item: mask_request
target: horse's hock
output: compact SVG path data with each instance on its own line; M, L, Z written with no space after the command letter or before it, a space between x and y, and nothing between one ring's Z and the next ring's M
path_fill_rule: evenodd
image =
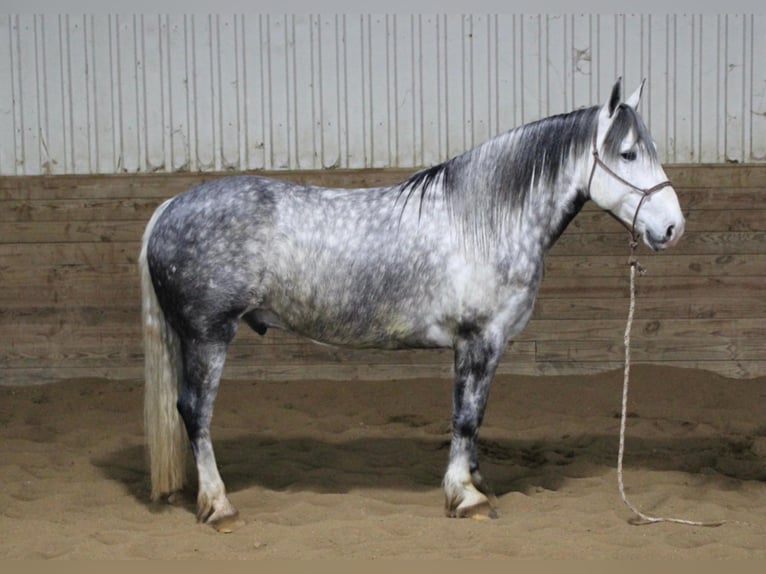
M151 175L0 177L0 193L4 207L0 212L1 328L5 344L0 347L1 383L23 385L86 377L141 380L143 369L137 260L141 235L152 212L164 200L197 183L223 174L155 174ZM766 277L766 166L725 165L671 166L665 168L679 196L687 220L685 235L673 250L649 256L643 245L638 253L648 272L638 281L638 298L631 350L632 362L704 369L739 379L766 375L766 301L762 296ZM622 338L629 297L626 230L590 203L568 228L546 259L545 275L531 323L506 351L498 372L533 374L583 374L622 368ZM381 379L432 376L451 378L452 358L450 351L364 351L327 348L276 330L262 338L243 328L229 351L223 378L260 381L299 379ZM408 178L414 169L280 172L265 175L326 186L357 187L391 184Z

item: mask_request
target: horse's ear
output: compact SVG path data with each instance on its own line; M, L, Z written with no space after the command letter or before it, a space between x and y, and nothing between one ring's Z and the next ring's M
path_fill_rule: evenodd
M611 118L620 102L621 96L621 77L619 77L613 86L610 97L606 105L606 109L608 112L608 117Z
M600 138L604 138L609 129L614 118L614 115L620 103L621 95L621 77L618 78L613 87L609 98L606 103L602 106L599 112L597 132L600 134ZM596 144L600 145L601 141Z
M634 109L638 110L638 107L646 81L645 77L641 82L639 86L633 94L626 100L626 104Z

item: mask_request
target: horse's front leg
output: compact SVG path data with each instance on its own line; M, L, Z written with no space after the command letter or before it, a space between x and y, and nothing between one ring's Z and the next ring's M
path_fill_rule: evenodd
M446 496L445 508L448 517L496 518L496 513L492 495L482 486L477 453L477 440L488 397L489 387L504 347L504 341L495 341L480 335L460 339L455 348L455 376L453 394L452 436L449 463L444 479L444 488Z

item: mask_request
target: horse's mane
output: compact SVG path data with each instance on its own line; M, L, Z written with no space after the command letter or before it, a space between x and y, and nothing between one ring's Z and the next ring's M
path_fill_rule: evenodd
M472 149L441 163L420 171L398 185L399 197L403 199L403 210L414 197L419 195L419 214L423 213L428 204L441 198L454 218L462 221L465 232L488 234L493 228L502 233L502 224L525 206L532 194L544 192L553 193L562 173L573 159L580 158L590 149L600 107L596 106L544 118L505 132ZM657 161L657 154L646 126L633 108L621 103L602 147L602 155L608 161L619 157L621 143L631 130L635 130L640 148L646 152L652 161Z

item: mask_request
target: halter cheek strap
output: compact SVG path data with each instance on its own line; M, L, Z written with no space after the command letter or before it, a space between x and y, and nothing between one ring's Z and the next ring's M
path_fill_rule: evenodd
M597 126L593 133L592 142L592 153L594 160L588 183L588 194L590 195L591 185L598 166L600 167L615 179L642 195L633 217L631 226L629 226L611 212L607 212L629 230L631 237L631 246L634 251L637 244L636 224L639 212L645 201L653 194L667 187L672 186L670 180L663 181L649 188L641 188L624 179L610 168L600 157L597 146L597 133L598 129Z

